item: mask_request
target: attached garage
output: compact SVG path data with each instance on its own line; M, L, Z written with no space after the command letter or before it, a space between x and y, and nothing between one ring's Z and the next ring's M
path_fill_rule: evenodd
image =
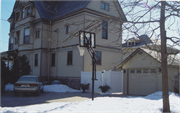
M162 91L162 80L161 67L161 63L159 60L152 56L152 55L156 55L153 53L149 53L145 50L147 49L137 48L134 52L127 57L117 68L122 69L124 72L124 89L123 93L126 94L143 95L147 95L153 93L157 91ZM174 66L175 68L168 66L168 70L169 82L168 80L169 89L170 91L174 91L174 76L178 74L178 70L177 66ZM157 54L156 56L159 58L160 58Z

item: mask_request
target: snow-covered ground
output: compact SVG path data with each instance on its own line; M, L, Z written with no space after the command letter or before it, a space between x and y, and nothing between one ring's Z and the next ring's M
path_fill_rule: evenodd
M126 97L98 97L93 100L95 101L89 100L88 100L77 102L64 102L52 103L44 104L34 105L23 107L6 107L0 108L0 110L4 113L127 113L131 112L142 113L161 113L162 107L162 92L157 92L152 94L145 97L130 97L132 96ZM177 94L169 92L170 105L171 111L173 113L180 113L180 96ZM61 87L57 85L51 85L53 86L48 86L46 87L50 87L53 89L57 89L54 87ZM63 86L63 88L69 88L64 86Z

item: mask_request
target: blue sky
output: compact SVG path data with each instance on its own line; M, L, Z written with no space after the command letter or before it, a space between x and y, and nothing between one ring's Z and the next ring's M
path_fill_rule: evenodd
M1 0L1 30L0 35L1 33L0 44L0 52L7 51L8 49L8 44L9 34L8 36L10 28L10 24L7 20L10 16L13 9L13 8L15 1L16 0Z

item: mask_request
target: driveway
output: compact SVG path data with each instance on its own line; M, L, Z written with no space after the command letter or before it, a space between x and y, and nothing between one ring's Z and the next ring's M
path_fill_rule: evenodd
M14 96L14 93L12 92L6 92L2 94L1 95L1 107L12 107L23 106L27 106L36 104L40 104L56 102L76 102L91 99L92 97L92 93L71 93L73 92L65 93L61 93L45 92L43 93L39 96L30 95L18 96ZM110 96L121 97L125 97L129 95L118 94L120 95L112 95ZM106 96L104 95L101 96L99 93L95 93L94 96L94 98L99 97Z

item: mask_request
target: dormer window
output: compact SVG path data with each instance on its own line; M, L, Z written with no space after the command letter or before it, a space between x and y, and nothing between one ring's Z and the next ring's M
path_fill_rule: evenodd
M21 18L24 18L25 16L25 7L24 9L23 7L22 12Z
M15 19L16 21L19 20L20 14L18 11L15 15Z
M109 11L109 4L102 2L101 3L101 9L103 9Z
M31 15L31 11L32 12L30 7L28 7L27 9L26 7L26 12L27 14L25 15L30 16Z

